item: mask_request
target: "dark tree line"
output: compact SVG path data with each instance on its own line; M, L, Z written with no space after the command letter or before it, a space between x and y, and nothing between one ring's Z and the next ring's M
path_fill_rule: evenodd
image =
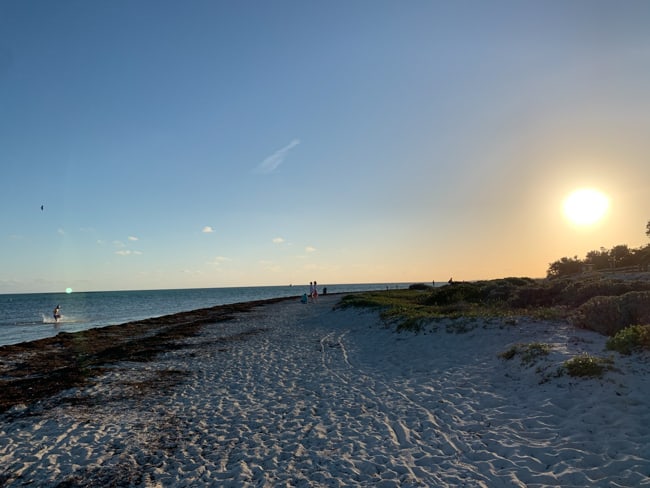
M638 248L630 248L626 245L622 244L609 249L602 247L598 250L591 251L587 253L584 259L580 259L576 256L572 257L564 257L550 264L547 273L547 277L560 277L583 272L587 267L596 270L609 269L613 268L637 266L642 270L648 270L650 263L650 245L643 246ZM650 221L647 222L645 234L650 238Z

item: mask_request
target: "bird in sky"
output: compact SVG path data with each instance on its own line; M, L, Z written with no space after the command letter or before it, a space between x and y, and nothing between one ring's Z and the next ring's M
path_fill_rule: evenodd
M42 212L44 209L44 205L41 205L40 208Z

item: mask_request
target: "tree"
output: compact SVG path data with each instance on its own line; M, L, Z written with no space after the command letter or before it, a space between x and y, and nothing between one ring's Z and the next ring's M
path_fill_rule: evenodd
M650 267L650 244L639 248L633 249L624 244L613 247L610 251L601 246L600 251L591 251L587 253L584 261L575 256L573 258L565 257L550 264L547 270L547 278L565 276L582 272L585 264L593 265L594 270L603 269L614 267L625 267L638 266L639 269L646 270ZM650 239L650 219L646 225L646 234Z
M586 254L585 263L593 265L595 269L607 269L610 265L610 258L609 251L602 246L599 251L594 250L589 252Z
M613 261L615 267L621 267L633 265L633 256L630 248L626 245L623 244L621 245L614 246L610 252L610 255Z
M550 264L547 273L547 277L558 277L570 275L575 274L582 272L583 266L583 262L576 256L573 258L564 257Z

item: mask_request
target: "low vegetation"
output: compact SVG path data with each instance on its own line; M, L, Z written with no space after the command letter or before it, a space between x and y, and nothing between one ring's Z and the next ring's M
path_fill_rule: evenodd
M381 318L388 323L395 325L398 330L421 331L424 326L446 318L455 319L462 319L463 324L457 323L447 325L447 331L459 333L473 329L470 323L478 318L511 317L514 310L490 298L483 300L483 294L492 294L483 288L488 282L479 283L460 283L438 288L428 287L411 287L407 290L391 290L370 292L345 296L338 306L342 308L353 307L373 308L380 310ZM495 280L500 282L506 280Z
M576 377L582 377L601 378L604 372L612 368L613 364L613 360L610 358L604 358L592 356L588 354L582 354L564 362L563 368L569 376Z
M383 319L397 324L397 328L418 331L426 324L441 319L502 318L506 324L512 317L524 315L542 319L568 319L578 327L596 331L606 335L613 335L628 326L640 323L650 323L650 281L628 281L604 278L599 275L579 279L567 278L539 280L528 278L507 278L487 281L461 282L434 288L428 285L413 285L407 290L390 290L350 295L343 298L340 307L368 307L380 309Z
M385 323L399 331L406 330L417 332L441 329L449 333L465 333L496 320L501 327L514 327L522 316L554 320L568 320L575 326L595 331L608 336L607 349L624 354L650 350L650 281L635 281L606 278L599 274L590 274L575 278L559 278L540 280L525 278L509 278L486 281L454 283L435 288L424 284L412 285L409 289L378 291L344 296L338 307L360 307L377 309ZM565 375L581 378L598 378L613 367L613 359L582 354L566 361L553 370L552 377ZM525 344L515 344L498 356L505 361L518 358L522 366L531 367L552 352L551 344L536 342ZM550 364L537 367L548 371Z
M645 350L650 350L650 325L633 325L620 331L606 342L606 348L609 350L616 351L624 355L629 355L635 352L639 352Z
M536 342L537 343L521 344L516 344L506 351L500 354L501 359L510 360L517 356L519 357L522 365L531 365L539 358L546 356L550 353L552 347L549 344Z
M650 291L631 291L622 295L616 296L598 296L591 299L576 309L572 315L572 321L578 327L596 331L605 335L612 336L631 325L642 323L650 323Z
M420 301L426 291L418 289L410 289L408 290L390 290L349 295L343 297L339 304L340 308L355 307L379 309L381 318L387 322L396 322L398 330L404 329L408 330L419 331L424 323L430 322L439 317L438 311L424 305Z

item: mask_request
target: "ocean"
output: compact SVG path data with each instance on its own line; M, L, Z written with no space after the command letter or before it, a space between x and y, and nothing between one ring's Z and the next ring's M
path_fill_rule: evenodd
M283 297L299 296L308 291L308 286L273 286L164 290L91 292L15 294L0 295L0 346L41 339L54 336L61 332L75 332L91 328L124 323L181 312L227 304ZM377 283L373 284L346 284L324 285L328 293L336 293L406 288L409 284L399 283ZM52 311L58 304L61 309L61 320L56 324ZM323 285L318 290L323 293Z

